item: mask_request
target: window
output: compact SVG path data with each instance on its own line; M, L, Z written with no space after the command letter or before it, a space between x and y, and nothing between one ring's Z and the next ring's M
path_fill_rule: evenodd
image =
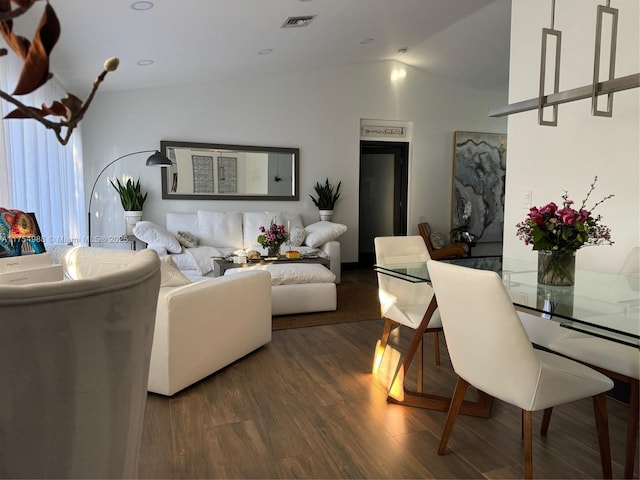
M81 128L77 128L66 146L61 145L52 133L39 123L28 119L2 120L0 127L0 206L35 213L46 245L61 243L85 243L86 217L84 198L82 159ZM55 99L63 98L65 93L55 77L31 94L21 96L20 101L27 105L39 106L43 103L50 104ZM12 91L22 67L20 60L11 54L1 58L2 66L0 70L0 88L7 93ZM12 104L2 100L2 113L3 117L15 108Z

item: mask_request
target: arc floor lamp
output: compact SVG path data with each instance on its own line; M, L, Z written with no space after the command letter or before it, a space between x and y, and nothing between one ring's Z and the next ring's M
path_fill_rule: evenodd
M171 166L173 164L171 160L157 150L146 150L144 151L139 151L126 154L115 159L106 165L98 174L92 186L88 206L88 246L91 246L91 205L96 186L100 178L106 169L120 160L130 156L145 153L151 153L153 154L146 159L146 166L167 167Z

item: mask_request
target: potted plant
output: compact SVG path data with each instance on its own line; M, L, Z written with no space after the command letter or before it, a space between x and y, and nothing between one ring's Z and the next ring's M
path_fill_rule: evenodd
M122 206L124 210L124 214L126 231L126 235L133 235L133 228L137 222L141 220L143 206L148 194L149 193L142 193L139 179L135 182L129 177L124 185L117 178L115 184L112 179L110 182L114 189L119 193Z
M323 184L316 182L314 189L317 195L317 199L310 194L309 195L315 205L319 210L321 220L331 221L335 205L340 196L341 180L334 189L334 187L327 178Z

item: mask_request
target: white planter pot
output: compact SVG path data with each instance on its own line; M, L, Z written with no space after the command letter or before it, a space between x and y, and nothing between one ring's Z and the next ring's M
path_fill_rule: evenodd
M124 211L125 229L125 234L129 236L129 235L133 235L133 229L136 223L142 219L142 211Z
M334 213L334 210L319 210L320 220L327 221L331 221Z

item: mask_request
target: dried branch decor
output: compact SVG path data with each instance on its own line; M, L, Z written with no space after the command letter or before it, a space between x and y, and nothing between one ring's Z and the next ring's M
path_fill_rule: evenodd
M14 105L16 109L10 112L5 118L10 119L20 119L29 118L34 119L49 129L53 130L59 142L63 145L67 144L73 131L82 119L92 101L97 90L108 72L116 70L120 61L116 58L111 58L105 61L103 70L93 83L93 87L84 103L75 95L68 93L63 99L54 101L50 106L43 104L40 108L26 105L14 96L28 94L43 86L53 75L49 72L49 56L60 35L60 24L53 8L47 0L45 8L32 41L17 34L13 29L13 20L28 11L38 0L0 0L0 32L8 45L23 61L23 67L18 82L12 94L0 90L0 98ZM44 118L50 115L62 117L61 121L54 121ZM0 47L0 56L7 56L8 50Z

